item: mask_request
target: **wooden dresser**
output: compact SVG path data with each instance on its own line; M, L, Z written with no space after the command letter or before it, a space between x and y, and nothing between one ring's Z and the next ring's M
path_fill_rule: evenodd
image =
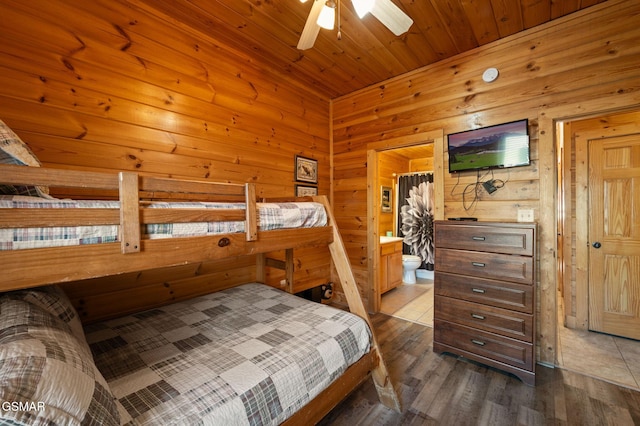
M434 351L453 353L514 374L529 385L535 385L535 297L536 223L518 223L435 221L435 239Z

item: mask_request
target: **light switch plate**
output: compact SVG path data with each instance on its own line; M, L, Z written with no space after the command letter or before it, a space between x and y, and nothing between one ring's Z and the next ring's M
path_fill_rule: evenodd
M520 222L533 222L534 220L534 211L531 209L518 209L517 212L517 221Z

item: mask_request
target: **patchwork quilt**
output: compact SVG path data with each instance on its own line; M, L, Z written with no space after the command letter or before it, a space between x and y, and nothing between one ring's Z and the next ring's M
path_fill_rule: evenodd
M0 229L0 250L16 250L21 249L104 243L118 241L118 225L111 226L91 226ZM326 212L322 204L313 202L291 202L289 203L258 203L258 225L260 230L264 231L281 229L326 226L327 222ZM229 233L240 233L245 231L244 222L239 221L229 222L203 222L156 224L145 225L142 231L145 238L151 239L194 236L204 236ZM0 208L66 208L70 209L91 208L119 208L119 201L59 200L25 196L0 195ZM245 204L239 203L182 202L176 203L154 202L148 206L154 208L211 209L243 209Z
M103 377L95 365L78 316L67 297L60 289L54 286L3 293L0 296L0 425L24 426L91 425L116 426L121 423L115 399Z
M284 421L324 389L370 349L371 333L365 321L351 313L308 301L261 284L248 284L163 307L84 327L86 336L97 367L106 380L115 398L122 424L156 424L275 425Z

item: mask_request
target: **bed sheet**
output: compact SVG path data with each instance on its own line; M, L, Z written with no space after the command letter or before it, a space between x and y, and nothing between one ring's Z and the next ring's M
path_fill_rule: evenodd
M105 243L119 241L118 236L119 226L93 226L29 228L8 228L0 229L0 250L10 250ZM308 202L290 202L288 203L257 203L258 211L258 226L260 231L295 228L326 226L327 222L326 212L322 203ZM244 222L240 221L206 222L150 224L144 226L143 237L151 239L200 236L245 232ZM0 208L6 209L17 208L63 208L70 209L93 208L119 208L119 201L51 200L37 197L0 195ZM244 203L176 202L178 203L154 202L149 204L149 208L218 209L244 209Z
M285 420L308 402L370 350L371 334L366 322L351 313L306 300L262 284L251 283L201 297L117 319L86 326L85 331L96 364L116 398L122 424L173 424L276 425Z

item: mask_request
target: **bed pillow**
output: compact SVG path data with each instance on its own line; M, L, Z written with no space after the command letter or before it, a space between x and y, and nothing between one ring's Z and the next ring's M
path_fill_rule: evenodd
M45 286L9 292L4 294L7 297L18 300L23 300L27 302L38 306L42 309L58 318L68 325L71 332L80 342L86 344L86 340L82 324L78 314L67 296L59 286L54 285Z
M43 308L39 303L32 303L23 299L12 297L10 292L0 296L0 402L0 424L25 425L78 425L83 424L106 425L119 425L120 419L115 403L115 399L104 378L95 365L85 340L81 341L74 335L65 320Z
M36 167L40 167L40 161L23 141L0 119L0 164L19 165ZM33 196L48 197L49 191L48 187L42 186L25 186L0 184L0 193L12 195L28 195Z

